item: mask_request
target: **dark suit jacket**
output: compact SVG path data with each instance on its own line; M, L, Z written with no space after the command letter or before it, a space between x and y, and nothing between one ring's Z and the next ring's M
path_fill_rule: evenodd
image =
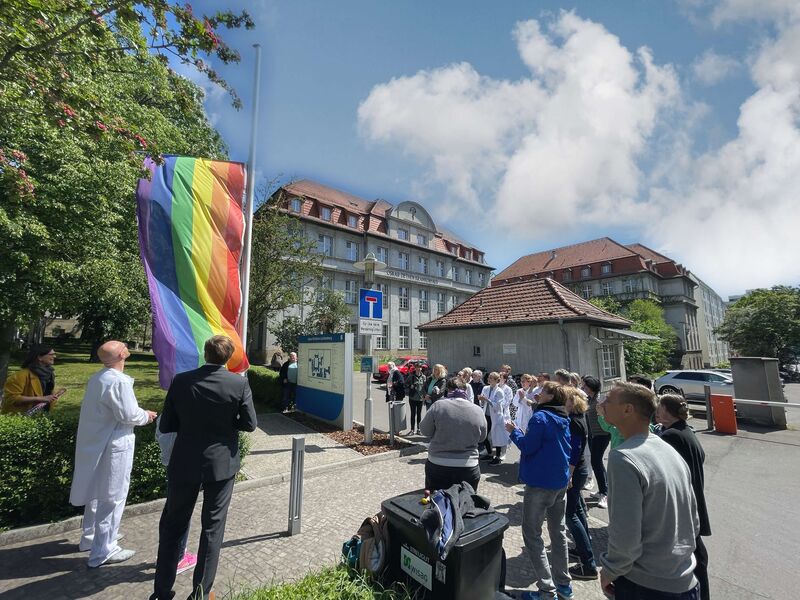
M239 469L238 431L255 431L257 423L251 392L247 378L232 373L222 366L207 364L197 369L179 374L174 377L167 394L159 430L164 433L178 432L168 467L168 475L171 480L187 482L206 482L227 480L236 475Z
M662 440L671 445L681 456L689 467L691 475L691 483L696 498L700 523L700 535L705 536L711 535L710 523L704 493L704 468L705 452L691 427L684 420L679 420L668 428L664 429L661 435Z

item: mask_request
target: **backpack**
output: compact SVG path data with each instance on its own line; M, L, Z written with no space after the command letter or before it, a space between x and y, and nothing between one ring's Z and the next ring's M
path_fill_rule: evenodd
M382 572L387 562L388 544L388 520L382 511L375 515L364 520L357 532L351 539L344 543L342 548L343 560L351 567L359 571L366 571L378 575Z

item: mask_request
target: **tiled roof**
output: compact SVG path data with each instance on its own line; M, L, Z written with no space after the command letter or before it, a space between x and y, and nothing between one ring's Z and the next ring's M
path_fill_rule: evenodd
M511 283L500 286L491 286L483 289L449 312L434 320L419 326L419 330L470 328L504 325L552 322L562 319L566 321L584 321L597 322L605 325L628 327L632 322L598 308L550 278L542 278Z
M636 257L637 253L607 237L527 255L519 259L496 276L493 281L499 281L550 271L556 271L586 264L628 257Z
M632 244L629 244L625 247L638 254L646 259L654 261L656 263L671 262L675 262L674 260L667 257L639 243Z
M353 195L318 183L307 179L303 179L284 186L284 189L299 196L309 197L338 206L355 213L364 214L368 214L373 207L374 203Z

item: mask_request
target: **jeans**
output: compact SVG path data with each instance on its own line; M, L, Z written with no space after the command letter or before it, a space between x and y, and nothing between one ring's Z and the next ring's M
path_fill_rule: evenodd
M410 427L412 431L416 430L420 426L423 401L413 401L413 400L409 402L410 412Z
M675 593L663 592L644 587L634 583L624 577L620 577L613 581L616 600L700 600L700 585L698 584L692 589L686 592L680 593Z
M465 482L470 484L475 491L477 491L481 474L479 466L469 467L452 467L434 464L428 460L425 465L425 489L432 491L439 489L446 489L453 485Z
M522 527L523 539L531 560L537 587L543 598L552 599L556 598L556 585L568 585L571 580L568 569L568 555L565 525L566 489L556 490L526 486L524 493ZM542 526L546 519L551 544L552 572L542 537Z
M603 461L603 455L610 442L610 435L598 435L589 437L591 460L591 465L598 487L598 493L606 495L608 492L606 470Z
M584 464L574 470L572 481L572 485L566 492L566 524L575 542L575 550L581 560L582 565L587 569L596 570L596 565L592 548L584 501L582 497L581 491L588 477L588 467Z
M297 384L289 382L283 384L282 393L282 409L287 409L295 402Z

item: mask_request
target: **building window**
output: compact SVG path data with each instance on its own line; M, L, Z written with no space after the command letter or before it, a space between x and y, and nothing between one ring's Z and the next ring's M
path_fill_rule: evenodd
M388 248L379 246L375 249L377 250L376 257L378 261L388 264Z
M428 347L428 340L427 333L423 331L421 331L419 335L419 348L422 349L427 349Z
M348 304L356 304L358 301L358 291L359 289L357 280L345 280L345 302Z
M398 229L397 232L397 238L400 240L407 241L409 238L409 234L408 230L404 229Z
M419 272L423 274L428 274L428 259L425 257L419 257Z
M464 257L468 260L472 260L472 250L465 250Z
M603 377L607 379L619 376L618 364L617 363L616 349L614 346L604 345L602 348L602 359Z
M451 295L450 300L451 308L455 308L457 305L457 296L455 295Z
M400 269L408 270L410 262L409 254L405 252L399 252L398 257L398 265Z
M451 244L449 249L451 253L457 256L458 256L458 253L459 249L457 245Z
M317 249L319 253L329 257L333 255L333 241L332 237L320 234L318 237Z
M480 357L481 355L481 347L479 346L473 346L473 354L471 354L475 357Z
M359 243L350 241L346 241L346 257L348 260L355 261L359 261Z
M423 289L419 290L419 310L422 312L428 312L429 308L428 307L428 291Z
M442 292L437 292L437 312L441 314L446 313L445 298L445 294Z
M626 293L632 293L638 290L638 281L634 279L629 279L624 282L624 289Z
M602 287L602 294L605 296L611 296L612 294L612 286L611 282L603 282Z
M399 326L399 338L398 349L409 349L409 326Z
M480 286L483 287L484 285L485 278L484 273L482 273L482 272L478 274L478 281Z
M330 221L331 219L332 213L331 208L327 207L321 207L320 212L320 216L323 220Z
M382 331L381 335L375 337L375 349L388 349L388 328L387 324L382 326Z
M400 310L409 310L409 287L398 287L399 305Z
M421 234L417 234L417 244L421 246L426 246L427 248L427 238L426 236Z
M581 277L583 278L587 278L591 276L591 267L587 266L581 269Z
M601 273L604 274L610 274L612 271L612 267L611 263L605 263L601 265Z
M452 270L453 280L455 282L459 282L459 272L458 267L454 265Z
M298 198L295 197L290 200L290 210L297 213L301 212L302 205L302 201Z
M465 283L471 285L472 285L472 271L470 270L465 270Z
M332 280L330 276L323 275L320 280L316 295L317 300L321 301L323 297L323 290L332 290Z
M445 276L445 265L443 261L437 261L437 273L439 277L444 278Z
M589 300L592 296L592 286L588 284L584 286L582 290L582 294L583 298Z
M383 308L389 308L389 289L387 284L376 284L375 289L382 292L382 299L383 297L382 304Z
M562 279L564 282L568 282L572 280L572 272L569 268L563 272L563 276Z
M348 226L352 228L357 228L358 226L358 217L353 215L348 215L347 220Z

